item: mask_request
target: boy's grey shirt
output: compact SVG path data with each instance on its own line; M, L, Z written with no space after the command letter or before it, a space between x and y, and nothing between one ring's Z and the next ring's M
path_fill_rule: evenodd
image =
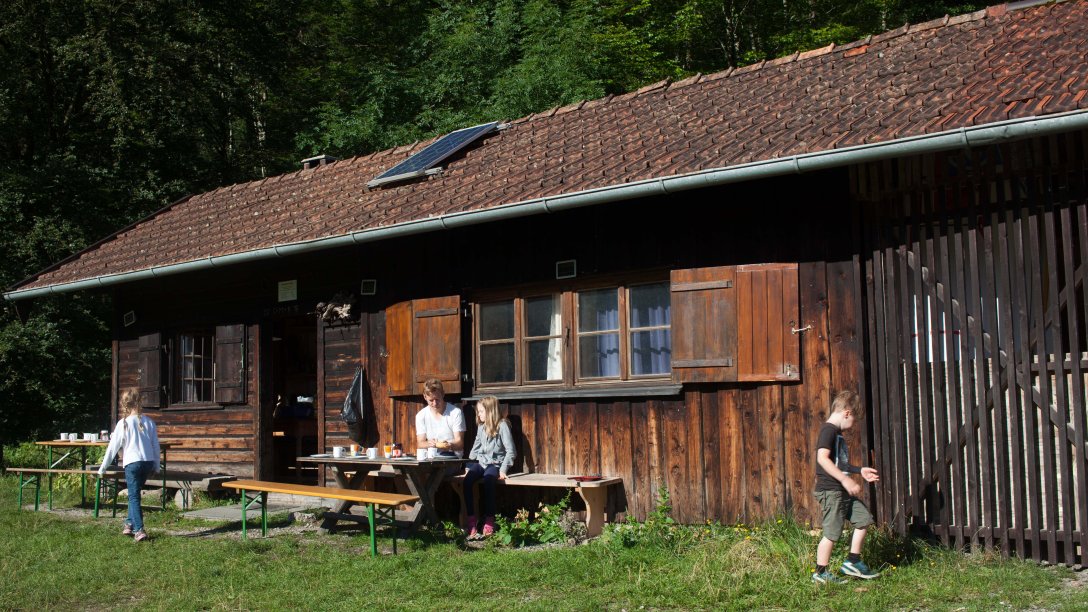
M512 464L516 455L512 431L507 421L503 420L499 422L498 436L489 438L483 425L479 425L474 443L469 454L469 459L478 461L481 465L499 465L500 473L505 475Z

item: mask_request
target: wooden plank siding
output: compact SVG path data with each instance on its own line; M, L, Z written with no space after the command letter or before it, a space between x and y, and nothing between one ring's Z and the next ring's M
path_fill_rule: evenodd
M950 546L989 549L1054 564L1081 565L1084 559L1088 514L1088 465L1085 441L1088 357L1085 333L1088 259L1088 131L871 164L850 172L854 197L862 206L869 350L867 357L878 451L877 466L882 472L880 503L894 530L928 529Z

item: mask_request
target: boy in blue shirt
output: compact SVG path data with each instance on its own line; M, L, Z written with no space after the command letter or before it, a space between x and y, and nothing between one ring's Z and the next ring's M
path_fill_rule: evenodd
M849 554L839 570L844 574L865 579L872 579L878 577L861 559L860 555L868 527L874 521L865 504L858 497L863 489L850 475L859 473L866 482L876 482L880 478L875 468L850 465L847 447L842 432L849 429L864 416L858 394L853 391L841 391L833 400L831 414L819 431L816 448L816 473L815 496L821 507L823 536L817 547L816 570L811 579L817 583L841 583L846 581L829 571L828 566L833 549L843 530L844 522L849 520L854 527Z

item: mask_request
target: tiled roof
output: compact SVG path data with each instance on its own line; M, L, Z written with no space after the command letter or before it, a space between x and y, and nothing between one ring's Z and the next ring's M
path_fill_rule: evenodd
M831 46L716 74L650 85L632 93L557 108L516 121L449 163L442 175L386 188L367 189L366 182L427 143L407 146L191 196L13 288L25 290L341 235L455 212L480 210L517 202L751 162L886 141L1012 119L1088 109L1088 0L1070 0L1012 10L1015 5L1000 5L970 14L905 27L842 46Z

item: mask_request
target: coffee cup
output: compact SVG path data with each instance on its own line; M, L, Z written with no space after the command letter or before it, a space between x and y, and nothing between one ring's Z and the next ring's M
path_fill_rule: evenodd
M427 449L427 457L431 459L437 458L439 450L435 447L430 447L432 448Z
M426 459L428 456L428 449L424 448L418 448L416 455L417 459Z
M60 433L59 441L60 440L65 441L69 440L69 433Z
M378 449L375 447L371 447L366 450L366 454L369 459L376 459L377 457Z
M86 441L95 441L97 434L93 433L84 433L82 438Z
M333 458L339 458L343 457L344 451L344 447L340 446L333 446Z

